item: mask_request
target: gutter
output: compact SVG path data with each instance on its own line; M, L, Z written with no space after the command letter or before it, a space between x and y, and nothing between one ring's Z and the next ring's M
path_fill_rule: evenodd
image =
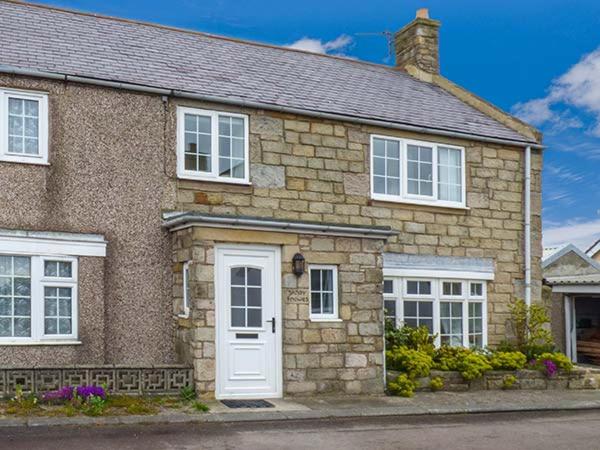
M164 214L163 227L171 231L176 231L198 225L206 227L243 229L313 234L324 234L344 236L350 236L375 239L385 239L398 233L388 228L358 227L328 224L320 224L304 222L297 222L227 216L215 216L192 213Z
M302 109L246 100L220 97L202 94L197 94L185 91L159 88L151 86L111 81L93 78L27 69L4 65L0 65L0 73L4 73L74 82L154 94L185 98L250 108L261 109L279 112L339 121L406 131L430 134L439 136L520 147L529 147L543 150L543 145L531 142L489 137L468 133L438 129L373 119Z
M524 178L525 182L524 203L524 248L525 270L525 302L527 306L531 306L531 147L527 146L525 150L525 171Z

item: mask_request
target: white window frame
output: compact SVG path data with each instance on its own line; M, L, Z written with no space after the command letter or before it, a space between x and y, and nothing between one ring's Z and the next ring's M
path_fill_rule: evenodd
M33 255L25 253L7 252L1 252L0 256L22 256L30 258L31 280L31 337L0 337L0 345L47 343L77 341L78 337L78 261L76 257L60 255ZM45 334L44 320L45 316L45 298L44 291L45 287L71 288L71 334L57 334L49 335ZM44 276L44 261L66 261L72 264L71 278Z
M238 184L250 184L249 179L250 171L249 148L249 120L247 115L225 111L208 110L188 107L177 106L177 178L184 179L220 182ZM244 120L244 178L223 177L218 175L219 153L219 116L224 116L240 118ZM185 169L185 114L191 114L203 116L211 118L211 172L190 171Z
M440 302L458 303L462 304L462 346L469 348L469 314L468 307L469 303L482 303L482 348L488 345L488 331L487 322L488 318L487 299L487 281L483 279L455 278L438 278L434 272L428 275L420 276L383 275L385 279L391 279L394 283L394 294L384 294L384 300L391 300L395 297L396 305L396 326L404 326L404 300L413 301L433 301L433 334L436 335L435 346L441 346L441 339ZM431 295L423 295L407 294L407 281L431 281ZM443 296L443 282L460 282L462 286L462 296ZM482 283L482 296L470 296L470 283Z
M183 265L182 271L183 283L182 281L183 286L182 303L182 311L178 316L182 318L189 318L190 309L189 304L190 304L190 300L188 291L189 285L190 261L186 261Z
M309 271L309 316L310 320L315 322L340 321L339 314L339 308L338 304L339 300L338 291L338 267L335 265L309 265L308 269ZM329 314L314 314L312 311L312 270L332 270L333 284L333 313Z
M418 140L401 138L390 136L375 134L371 134L370 139L370 183L371 199L392 202L462 209L468 209L466 202L466 169L465 148L454 145ZM390 140L399 142L400 152L400 195L395 195L376 193L374 189L374 139ZM408 169L407 158L407 145L414 145L432 147L432 196L417 195L408 193L408 180L407 173ZM456 202L438 199L438 188L439 181L438 166L438 161L439 147L447 148L460 151L462 168L461 173L461 202Z
M4 88L0 88L0 161L39 165L48 165L48 93ZM35 155L13 153L9 153L8 148L9 139L8 134L9 128L8 119L9 113L8 108L9 98L16 98L26 100L33 100L37 101L39 106L38 127L38 138L39 154Z

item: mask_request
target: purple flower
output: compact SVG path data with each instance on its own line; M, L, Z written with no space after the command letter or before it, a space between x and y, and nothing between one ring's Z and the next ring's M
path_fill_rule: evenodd
M91 396L96 396L100 397L105 400L106 396L106 392L102 387L98 386L78 386L77 389L77 395L82 398L86 399Z
M551 377L553 376L557 373L558 369L556 365L553 361L549 360L544 360L543 363L545 367L547 377Z
M78 397L85 399L91 396L96 396L106 399L106 392L102 387L96 386L79 386L75 388L71 386L66 386L58 390L46 392L43 396L43 400L51 402L56 401L69 401L73 399L75 392Z
M73 396L73 387L69 386L66 386L58 390L46 392L43 396L43 400L47 401L66 400L71 400Z

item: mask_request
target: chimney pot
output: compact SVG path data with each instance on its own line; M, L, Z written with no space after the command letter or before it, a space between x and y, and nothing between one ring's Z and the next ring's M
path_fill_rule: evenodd
M416 18L421 18L428 19L429 17L429 13L428 8L420 8L422 9L418 9L416 13Z
M440 22L429 18L429 13L427 8L422 8L417 10L415 19L400 30L395 33L394 39L396 59L396 66L401 69L405 70L409 65L431 74L439 74L439 32Z

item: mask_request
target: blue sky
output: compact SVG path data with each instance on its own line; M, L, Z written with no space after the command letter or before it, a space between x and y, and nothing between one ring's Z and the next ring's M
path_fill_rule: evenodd
M44 2L53 5L148 21L281 45L294 45L318 51L341 54L369 61L391 64L385 38L379 35L363 34L397 30L412 19L417 8L429 7L431 17L442 21L440 49L442 74L495 104L528 120L544 131L547 148L545 155L543 207L545 245L554 245L570 240L584 249L600 237L600 31L600 2L596 0L509 0L365 1L347 0L290 2L278 0L245 1L237 0L194 1L188 0L155 1L77 0L56 0Z

